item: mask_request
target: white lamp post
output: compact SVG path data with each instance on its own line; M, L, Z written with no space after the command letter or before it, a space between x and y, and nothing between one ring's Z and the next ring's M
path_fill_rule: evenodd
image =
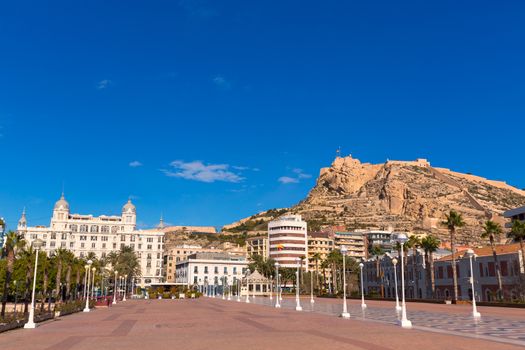
M401 258L401 275L402 297L402 311L401 309L402 314L400 324L404 328L411 328L412 324L410 320L407 319L406 310L405 294L404 271L404 252L403 248L408 239L404 233L397 234L397 240L400 244Z
M310 303L312 304L316 303L315 302L313 294L313 271L310 271L310 280L311 290L311 294Z
M395 288L396 303L396 307L395 308L397 312L399 312L401 311L401 307L399 303L398 291L397 278L397 266L396 268L398 261L395 257L394 259L393 257L392 262L394 269Z
M84 283L83 298L86 298L87 296L87 269L84 276ZM86 268L87 264L85 267Z
M96 269L94 266L92 269L92 280L91 295L91 299L95 299L94 294L95 275Z
M237 302L241 302L240 295L240 280L238 279L236 279L237 287Z
M280 279L279 268L280 264L277 262L275 263L276 273L276 280L277 278L276 285L276 301L275 308L281 308L280 299Z
M279 299L282 303L283 298L282 295L282 287L280 284L278 289L279 293ZM280 274L278 274L279 278L279 283L282 279L282 275Z
M88 274L87 279L87 283L88 289L87 294L85 307L83 311L84 312L90 312L89 305L89 299L90 301L89 294L90 276L90 270L91 272L90 266L91 266L93 262L92 260L88 260L87 263L86 267L85 265Z
M466 253L469 258L470 262L470 269L471 275L470 280L472 292L472 306L473 310L472 311L473 317L477 319L481 317L481 315L477 310L475 295L474 274L473 267L473 263L472 261L474 257L475 259L475 254L473 250L472 249L468 249Z
M341 253L343 256L343 310L341 314L342 319L343 318L350 318L350 315L347 309L346 290L346 265L345 261L346 261L347 248L344 244L342 247L341 245Z
M36 328L36 325L34 321L34 317L35 295L36 284L38 260L39 250L43 245L44 242L40 239L38 239L38 238L34 240L32 244L36 254L34 272L33 284L32 295L31 305L29 315L28 321L27 322L24 326L24 328L28 329L32 329Z
M118 272L116 269L114 272L114 288L113 299L112 303L113 305L117 304L117 286L118 282L117 275L118 277Z
M250 303L249 296L249 282L248 278L249 274L249 268L246 273L246 301L244 302L249 303Z
M299 288L300 284L300 279L299 281L300 273L300 263L301 259L300 258L296 258L295 260L297 265L296 276L296 306L295 310L298 311L302 311L302 308L300 304Z
M228 281L227 276L225 276L225 279L228 290L228 295L227 300L230 301L231 301L231 293L232 291Z
M364 264L361 262L359 265L360 269L361 285L361 305L362 309L364 309L368 306L365 303L364 296L364 292L363 275L363 270Z
M124 275L124 292L123 301L126 301L127 287L127 281L128 275L126 275L128 274Z
M269 298L271 302L269 303L272 303L273 297L273 278L270 279L270 284L269 288L270 294Z
M222 298L224 301L225 297L225 279L223 275L222 280Z

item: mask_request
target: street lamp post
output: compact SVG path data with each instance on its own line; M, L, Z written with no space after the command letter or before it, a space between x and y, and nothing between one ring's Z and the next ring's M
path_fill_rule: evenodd
M248 277L250 272L249 268L246 272L246 301L244 302L249 303L250 303L249 296L249 282Z
M404 256L403 251L404 253L403 246L407 242L408 238L404 233L397 234L397 240L400 244L401 258L401 274L402 296L402 313L401 317L400 324L403 328L411 328L412 324L410 320L407 319L406 308L405 296L404 265Z
M84 276L84 285L83 298L85 299L87 296L87 269ZM87 264L85 267L86 268Z
M231 294L232 290L230 285L229 284L228 279L227 281L227 276L225 276L226 283L228 290L228 295L227 300L230 301L231 301Z
M33 241L33 247L35 250L36 257L35 260L34 275L33 282L32 295L31 304L28 321L24 326L24 328L29 329L37 328L36 327L34 320L35 295L36 283L37 274L38 260L39 250L43 245L44 242L40 239L37 238L37 239Z
M280 264L277 262L275 263L276 273L276 301L275 308L281 308L280 299L280 279L279 268Z
M346 260L347 248L344 244L342 247L341 245L341 253L343 256L343 310L341 314L342 319L343 318L350 318L350 315L347 308L346 291Z
M295 260L297 265L296 276L296 306L295 310L298 311L302 311L302 308L300 304L299 288L300 284L300 279L299 281L300 275L300 263L301 259L300 258L296 258Z
M113 305L117 304L117 280L118 272L116 269L114 272L114 284L113 299L112 303Z
M280 284L278 289L279 293L279 299L282 303L283 298L282 297L282 287ZM279 283L282 279L282 275L280 274L278 274L279 278Z
M466 253L469 258L470 262L470 271L471 273L470 280L472 292L472 309L473 307L472 314L475 319L482 317L481 316L481 315L477 310L475 295L474 273L473 268L473 263L472 261L474 257L475 259L475 254L473 250L472 249L468 249Z
M126 301L127 287L127 281L128 275L126 275L128 274L124 275L124 292L123 301Z
M222 298L224 301L225 297L225 278L223 275L222 280Z
M90 270L91 272L90 266L91 266L93 262L92 260L88 260L87 263L86 267L85 265L88 274L87 279L87 285L88 287L86 301L85 307L83 311L84 312L90 312L89 305L89 301L90 299L89 294L90 276Z
M17 311L17 306L18 290L17 280L14 280L15 292L14 309L14 317L16 321Z
M398 291L397 278L397 265L398 261L395 257L394 259L393 257L392 262L394 269L395 288L396 303L396 307L395 308L397 312L399 312L401 311L401 307L399 303Z
M364 309L368 306L365 303L364 296L364 292L363 275L363 270L364 264L361 262L359 265L360 269L361 285L361 305L362 309Z
M236 279L237 287L237 302L241 302L240 295L240 280L238 279Z
M310 271L310 278L311 294L310 303L313 304L315 303L313 292L313 271Z
M94 266L92 269L92 280L91 295L91 299L95 299L94 292L95 277L96 269Z

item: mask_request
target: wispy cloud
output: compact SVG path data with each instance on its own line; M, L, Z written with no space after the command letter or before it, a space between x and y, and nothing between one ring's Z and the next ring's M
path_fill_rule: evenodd
M215 75L217 76L213 77L212 82L219 88L223 90L230 90L232 86L230 82L227 80L221 75Z
M172 170L162 169L161 170L166 176L173 177L178 177L190 180L211 183L218 181L237 183L245 179L238 174L229 170L230 166L227 164L205 164L201 161L183 162L185 161L177 160L170 163Z
M252 168L248 166L232 166L233 169L241 171L253 171L257 172L261 170L258 168Z
M298 168L295 168L291 171L295 174L292 178L292 176L283 176L279 178L278 179L279 182L283 184L289 184L298 183L303 179L307 179L312 177L312 175L304 173L302 169Z
M140 167L144 165L140 162L141 161L136 160L129 163L130 168L131 167Z
M287 184L298 183L299 181L299 179L286 176L282 176L277 180L283 184Z
M108 88L112 83L112 81L108 79L104 79L104 80L99 81L97 85L97 89L101 90L104 89Z

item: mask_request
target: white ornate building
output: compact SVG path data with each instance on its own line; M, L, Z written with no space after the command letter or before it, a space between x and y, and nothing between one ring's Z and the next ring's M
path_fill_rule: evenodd
M37 238L43 239L44 244L43 248L50 256L58 248L68 249L78 257L86 257L91 251L99 258L103 258L112 251L118 251L121 247L128 246L134 249L139 258L142 274L137 280L137 285L146 286L152 283L162 283L162 254L164 246L164 232L156 229L150 230L136 230L136 209L130 200L124 205L120 216L111 216L103 215L96 217L89 215L71 214L69 204L62 193L61 198L56 202L49 227L43 226L28 227L25 209L18 223L18 231L30 243Z

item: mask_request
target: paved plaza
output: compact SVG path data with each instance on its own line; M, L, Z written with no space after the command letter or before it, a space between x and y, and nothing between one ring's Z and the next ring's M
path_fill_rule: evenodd
M406 330L394 324L397 316L390 302L368 302L368 309L363 313L358 300L348 300L351 319L347 320L334 316L341 311L340 300L317 299L313 311L308 299L302 299L304 311L299 313L291 309L294 305L294 299L284 298L282 310L270 307L268 298L258 297L250 303L204 298L196 300L131 300L107 309L98 309L88 313L79 313L43 323L35 330L20 329L0 334L0 349L90 349L164 349L168 348L201 349L374 349L380 350L416 348L428 350L433 349L522 349L525 344L525 311L517 309L479 308L484 318L475 325L469 316L469 307L457 305L409 304L409 314L415 329Z

